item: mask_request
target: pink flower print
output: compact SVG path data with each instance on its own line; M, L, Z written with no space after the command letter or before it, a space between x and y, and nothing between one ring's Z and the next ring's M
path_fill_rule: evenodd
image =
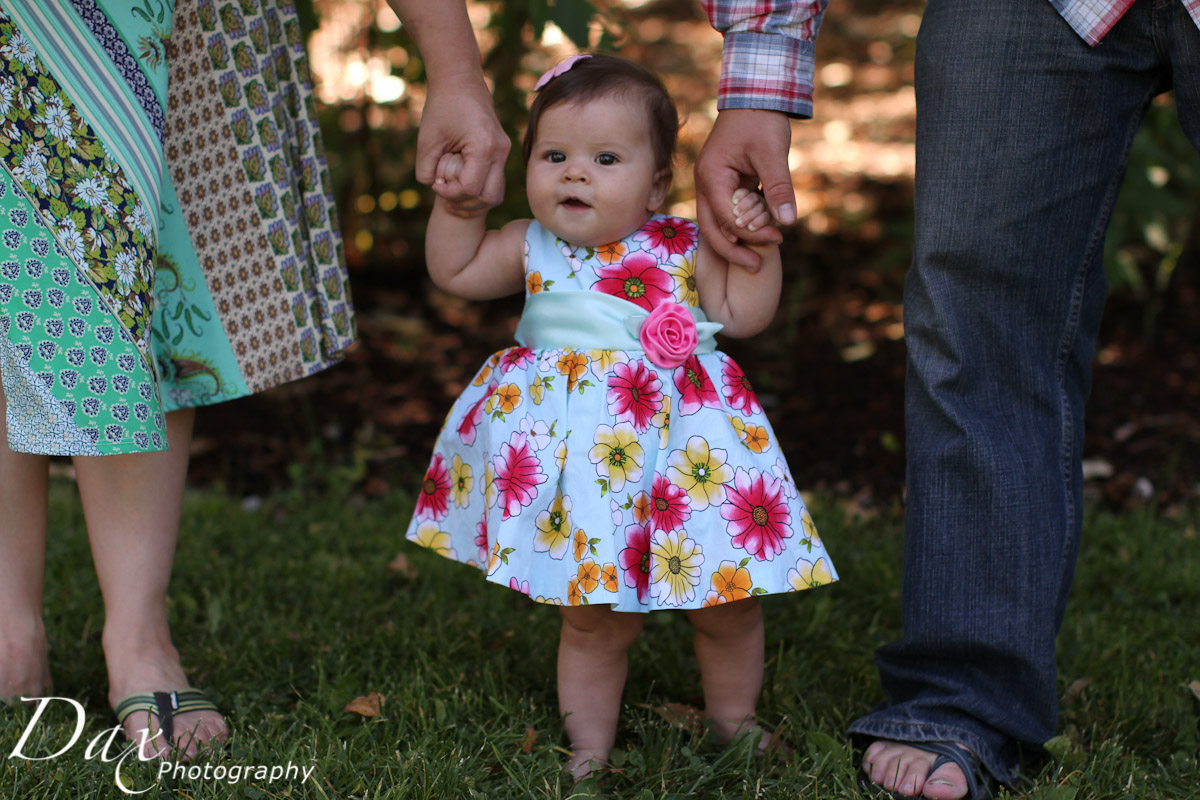
M493 460L496 474L495 481L499 504L503 509L502 519L507 519L520 513L522 508L531 504L537 494L537 486L546 481L547 475L541 471L541 465L528 441L527 436L521 433L513 433L509 441L502 445L499 453Z
M442 520L448 515L448 503L451 485L449 473L442 455L439 453L434 455L432 462L426 473L416 503L416 518L424 520Z
M710 378L697 356L691 356L682 366L675 370L673 378L676 387L680 394L679 414L683 416L694 414L703 407L720 408L720 399Z
M487 563L489 546L487 519L486 510L480 520L476 525L476 534L474 538L474 543L477 547L481 565Z
M658 267L658 261L650 254L639 250L629 255L618 265L597 270L600 279L591 288L632 302L649 311L665 300L672 300L673 283L670 275Z
M509 583L510 589L517 591L526 595L526 596L530 596L530 587L528 581L524 581L518 582L518 580L515 576L510 578L510 582Z
M684 489L670 482L668 478L660 473L655 473L651 494L649 510L652 526L654 530L672 531L680 528L691 516L691 503L690 498Z
M483 417L485 405L498 388L498 381L491 381L484 395L477 401L463 417L457 428L457 432L464 445L470 446L474 444L478 427Z
M661 409L663 397L659 378L640 359L627 363L616 363L608 382L608 412L615 416L617 420L631 423L639 433L645 432L650 427L653 417Z
M763 408L743 371L731 358L723 357L722 362L722 373L724 385L722 393L731 408L740 410L748 414L760 413Z
M739 467L736 472L732 486L726 485L726 502L721 508L721 515L728 523L726 531L731 535L733 546L744 549L758 560L771 560L784 549L783 540L792 537L791 516L781 482L753 468L748 471Z
M535 353L528 348L520 347L513 347L504 351L499 360L499 368L502 375L515 368L523 368L532 364L535 359Z
M631 525L625 528L626 547L618 553L618 560L622 569L625 585L636 589L639 602L645 602L649 595L651 530L649 526Z
M650 252L661 262L667 262L672 256L685 253L697 244L697 226L689 220L672 217L664 217L651 220L632 239Z

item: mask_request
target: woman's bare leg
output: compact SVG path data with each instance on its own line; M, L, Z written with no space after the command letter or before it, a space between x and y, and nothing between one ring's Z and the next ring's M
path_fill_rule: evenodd
M4 394L0 389L0 702L23 696L41 696L51 688L47 646L42 613L47 518L48 456L14 452L8 446Z
M110 683L109 700L114 706L127 695L178 690L189 687L168 628L166 597L175 551L194 412L188 409L167 414L167 431L171 448L168 452L95 457L77 457L74 461L98 578L104 599L106 616L102 638ZM213 711L197 711L176 716L174 738L183 757L190 757L206 742L228 736L221 714ZM126 734L136 741L149 720L137 712L126 721ZM168 747L159 739L153 743L158 754L164 754Z

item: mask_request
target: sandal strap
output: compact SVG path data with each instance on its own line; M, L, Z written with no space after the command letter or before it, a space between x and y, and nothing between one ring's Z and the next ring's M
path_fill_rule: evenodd
M158 717L161 730L168 744L174 745L174 715L197 711L219 711L218 707L208 699L202 691L195 689L184 690L130 695L118 703L114 710L119 723L123 726L128 717L135 713L143 711Z

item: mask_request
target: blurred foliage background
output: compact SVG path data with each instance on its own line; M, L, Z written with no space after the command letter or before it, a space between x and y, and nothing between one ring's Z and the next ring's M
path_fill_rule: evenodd
M423 234L432 194L414 178L416 138L426 91L422 57L385 0L298 0L307 29L317 100L342 220L361 341L345 365L259 396L207 410L201 417L192 473L200 480L215 475L236 490L259 491L286 472L292 484L345 487L379 495L423 472L430 445L451 402L488 353L509 345L523 298L471 304L438 292L425 276ZM911 254L915 117L912 64L923 4L920 0L831 0L816 44L815 120L793 122L789 160L801 221L784 232L785 286L780 312L764 336L722 344L745 368L774 422L779 441L801 486L892 497L903 487L903 280ZM1200 405L1200 270L1182 268L1200 260L1200 159L1182 134L1170 95L1157 99L1131 149L1127 178L1116 207L1105 251L1111 297L1100 342L1085 455L1122 498L1146 474L1178 496L1200 492ZM488 219L493 226L527 214L519 143L533 86L540 73L581 47L616 51L655 70L676 100L682 122L674 185L665 210L688 217L695 213L691 167L715 116L721 45L696 0L467 0L467 6L501 121L512 139L506 200Z

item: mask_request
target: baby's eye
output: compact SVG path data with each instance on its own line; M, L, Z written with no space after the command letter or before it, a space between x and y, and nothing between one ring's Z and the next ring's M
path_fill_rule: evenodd
M618 158L614 154L608 153L602 153L595 157L596 164L597 163L604 166L610 166L615 164L618 162Z
M560 151L553 150L545 153L543 157L551 163L560 163L565 161L565 154Z

